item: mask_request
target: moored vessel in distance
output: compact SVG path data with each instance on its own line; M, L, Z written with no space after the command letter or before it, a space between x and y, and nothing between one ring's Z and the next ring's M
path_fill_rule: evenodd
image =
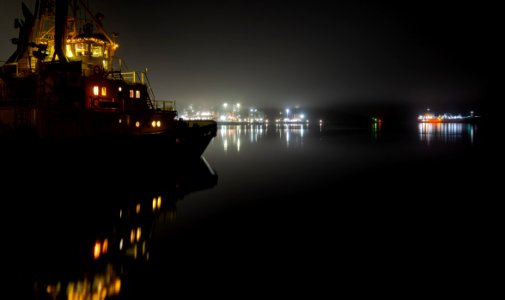
M474 111L470 111L469 115L456 114L452 113L436 114L433 113L428 109L425 113L418 116L417 120L421 123L470 123L477 122L482 117L475 115Z
M94 14L82 0L36 0L33 11L21 2L23 19L15 19L15 27L19 29L19 37L12 40L17 48L0 68L0 137L18 137L41 140L80 139L117 139L122 141L159 142L174 148L182 148L194 154L202 154L217 131L216 121L211 120L187 121L179 119L174 100L157 100L145 72L127 71L122 61L115 56L118 46L116 34L110 34L104 29L101 14Z

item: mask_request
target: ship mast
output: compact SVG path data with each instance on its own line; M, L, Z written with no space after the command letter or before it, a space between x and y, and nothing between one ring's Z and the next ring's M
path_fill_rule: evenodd
M68 59L64 52L66 47L66 41L67 37L66 33L68 10L68 0L56 0L55 26L54 33L54 53L52 58L52 62L58 61L63 62L68 62Z
M115 44L115 42L107 32L104 28L101 20L98 19L97 16L94 15L88 7L82 0L78 0L82 7L85 9L89 16L94 22L96 26L100 33L104 35L111 44ZM77 0L73 0L75 1Z

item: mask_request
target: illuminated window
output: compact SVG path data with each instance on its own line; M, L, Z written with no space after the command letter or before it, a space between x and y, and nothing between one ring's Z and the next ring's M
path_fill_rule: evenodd
M74 57L73 56L73 54L72 50L71 45L68 45L67 43L66 48L66 56L70 58Z
M92 44L91 47L91 56L94 57L102 57L103 55L103 47L101 46Z
M101 90L101 94L102 96L106 96L107 94L107 88L106 87L102 87Z
M134 90L130 90L129 92L129 96L130 98L134 98Z
M76 56L84 56L86 51L85 51L87 47L88 46L82 43L77 43L76 45L75 43L75 48Z
M99 87L98 86L94 86L93 89L93 94L96 96L100 95L99 94Z
M140 90L136 90L136 91L135 95L138 100L140 97Z

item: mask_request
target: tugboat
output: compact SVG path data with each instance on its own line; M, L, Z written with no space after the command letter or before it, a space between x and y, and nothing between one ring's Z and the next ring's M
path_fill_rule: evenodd
M115 141L109 144L123 147L132 142L137 146L143 146L150 142L166 145L180 153L200 156L216 134L217 124L212 120L187 121L179 118L174 101L155 100L146 72L127 72L124 62L114 56L118 47L117 34L109 34L103 27L103 15L93 13L82 0L36 0L34 13L22 2L23 19L15 19L15 27L19 29L19 37L11 40L18 48L0 68L0 142L5 136L33 140L87 140Z

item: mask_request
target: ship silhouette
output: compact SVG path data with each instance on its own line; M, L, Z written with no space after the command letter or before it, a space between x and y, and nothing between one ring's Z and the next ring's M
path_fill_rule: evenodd
M15 26L19 31L19 36L11 40L17 47L15 51L0 68L0 138L48 140L94 140L107 141L114 140L119 149L129 148L132 141L135 147L153 142L169 149L179 149L177 153L195 156L201 155L218 130L214 120L185 121L179 118L174 100L156 100L147 75L147 68L144 72L128 71L125 62L116 56L118 34L108 34L103 25L103 15L93 13L82 0L37 0L33 12L22 2L23 19L15 19Z

